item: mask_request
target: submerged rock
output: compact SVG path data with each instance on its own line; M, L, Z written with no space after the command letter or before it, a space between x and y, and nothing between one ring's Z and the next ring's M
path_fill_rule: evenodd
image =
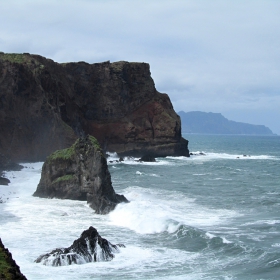
M79 239L75 240L71 246L67 248L59 248L54 250L49 253L40 256L34 261L37 263L41 263L45 265L57 266L61 266L75 264L82 264L92 262L110 261L114 258L114 254L119 252L119 247L126 247L122 244L118 244L114 245L107 240L101 237L95 228L91 226L89 229L84 231L81 235Z
M148 162L156 162L155 156L154 158L152 155L145 155L141 157L139 161Z
M74 145L67 149L57 151L50 155L43 165L41 178L36 190L33 195L44 198L55 198L79 200L85 200L89 203L90 207L94 209L97 214L106 214L114 209L118 203L129 201L122 195L116 194L112 186L111 177L108 168L106 159L96 139L90 135L77 140Z

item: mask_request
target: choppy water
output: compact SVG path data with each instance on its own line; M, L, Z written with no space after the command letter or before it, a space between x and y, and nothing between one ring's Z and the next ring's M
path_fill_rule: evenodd
M190 142L190 151L206 154L189 158L181 157L158 158L156 163L141 163L128 159L123 163L113 163L109 165L115 191L123 194L132 202L119 205L112 213L106 216L95 215L85 202L66 200L36 198L32 196L39 181L42 163L24 164L25 169L19 172L11 172L7 174L11 181L10 187L0 185L0 195L5 203L0 204L0 235L5 245L9 248L24 274L30 279L280 279L280 137L184 135ZM40 255L58 247L69 247L89 225L96 227L100 234L112 243L124 243L126 246L112 261L60 267L48 267L33 262Z

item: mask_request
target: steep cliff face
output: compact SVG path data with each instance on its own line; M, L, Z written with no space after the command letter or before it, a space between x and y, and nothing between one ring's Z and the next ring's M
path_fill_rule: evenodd
M150 152L156 156L175 155L188 155L187 141L181 137L181 124L180 119L173 109L168 95L157 92L150 74L148 63L109 62L90 64L84 62L60 64L40 56L27 54L8 54L0 53L0 152L12 159L20 161L29 160L42 160L53 151L70 146L78 136L89 134L95 136L104 149L122 154L133 154L142 155Z
M87 136L77 140L70 148L59 150L50 155L45 162L42 168L41 178L34 195L43 198L57 198L79 200L85 200L89 203L90 207L94 209L97 214L106 214L113 210L118 203L129 201L122 195L116 194L113 188L110 174L108 169L107 162L97 141L93 136Z

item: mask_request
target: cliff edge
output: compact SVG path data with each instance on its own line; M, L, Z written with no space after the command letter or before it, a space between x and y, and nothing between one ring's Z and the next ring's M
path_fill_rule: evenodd
M123 61L113 63L109 62L90 64L84 62L60 64L38 55L24 54L12 54L0 53L0 153L15 161L33 161L44 160L48 155L56 150L68 147L79 137L87 134L95 136L104 150L118 153L122 155L140 155L151 154L155 156L178 155L189 156L188 141L181 137L181 123L180 118L175 112L167 94L159 93L156 89L147 63L131 63Z

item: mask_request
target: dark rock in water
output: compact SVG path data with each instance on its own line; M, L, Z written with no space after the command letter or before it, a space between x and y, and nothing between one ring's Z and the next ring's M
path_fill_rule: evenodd
M4 155L0 153L0 185L8 185L10 182L10 180L6 178L5 177L3 171L20 171L23 167L23 166L18 164L14 162L13 162Z
M129 201L122 195L116 194L112 186L111 177L108 168L106 159L103 154L103 152L95 138L91 136L87 136L78 140L70 148L56 151L48 157L42 168L41 178L34 195L35 196L46 198L55 198L79 200L85 200L89 203L90 207L94 209L97 214L106 214L114 209L118 203Z
M71 246L67 248L59 248L52 251L50 253L39 256L35 261L37 263L41 263L45 265L59 266L75 264L82 264L90 262L96 262L109 261L114 258L114 254L119 252L119 247L126 247L122 244L118 244L114 245L105 239L100 236L96 229L91 226L89 229L84 231L81 235L79 239L75 240Z
M154 157L150 155L145 155L141 157L139 161L150 162L156 162L156 161L155 157Z
M10 182L10 180L6 178L2 177L0 177L0 185L8 185Z
M12 257L12 255L7 248L5 248L0 237L0 279L9 279L14 280L12 279L21 280L27 280L25 276L21 273L20 268L16 263Z
M4 154L0 153L0 174L3 170L10 171L20 171L23 167L23 166L19 164L14 162L7 158Z
M206 154L202 152L196 153L192 153L191 151L190 155L193 156L193 155L196 156L200 155L205 156Z

